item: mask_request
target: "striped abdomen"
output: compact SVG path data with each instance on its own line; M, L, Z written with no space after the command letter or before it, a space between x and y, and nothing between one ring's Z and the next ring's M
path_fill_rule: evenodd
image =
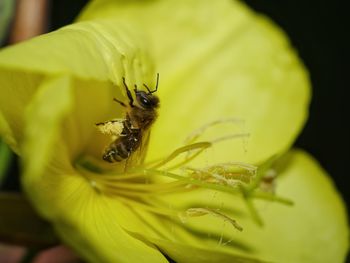
M120 137L112 143L108 147L103 155L103 160L113 163L114 162L118 162L122 161L126 159L140 146L142 137L141 132L141 130L133 130L133 132L132 132Z

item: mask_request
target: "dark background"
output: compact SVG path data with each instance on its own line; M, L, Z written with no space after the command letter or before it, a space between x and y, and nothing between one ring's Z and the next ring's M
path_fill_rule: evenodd
M346 67L346 47L349 47L350 22L346 13L345 4L339 0L326 1L320 0L244 0L247 4L257 11L267 15L286 31L293 45L309 70L313 87L313 94L309 119L302 133L296 142L296 146L304 149L313 155L331 175L346 201L350 205L349 185L349 179L350 162L349 158L350 140L349 117L347 113L349 102L346 85L348 86L347 76ZM51 8L51 31L70 23L88 1L84 0L53 0Z

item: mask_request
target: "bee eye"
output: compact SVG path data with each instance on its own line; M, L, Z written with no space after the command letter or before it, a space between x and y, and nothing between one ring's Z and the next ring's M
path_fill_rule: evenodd
M149 105L149 100L145 98L141 98L143 99L141 100L143 105Z
M139 91L137 94L137 99L140 105L145 108L149 108L152 107L152 102L150 97L149 99L149 95L142 91Z

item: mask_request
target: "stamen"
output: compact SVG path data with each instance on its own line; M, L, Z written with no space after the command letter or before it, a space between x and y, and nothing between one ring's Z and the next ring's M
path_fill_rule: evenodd
M186 145L177 149L166 158L157 164L150 167L149 168L154 169L161 168L159 167L163 166L171 161L181 154L184 153L191 151L198 150L200 153L211 146L212 144L209 142L197 142L199 143L195 143L187 145ZM189 157L186 161L187 162L191 161L194 157L193 158ZM179 164L175 165L178 166L179 166ZM198 154L194 156L198 156Z
M118 188L133 190L144 191L156 191L165 189L170 188L178 187L183 185L183 182L177 181L172 181L174 182L164 183L126 183L110 184L111 187Z
M92 178L107 182L114 183L116 183L122 181L128 181L134 179L143 178L146 176L142 173L140 173L134 172L136 173L125 174L117 173L99 174L94 174L88 175Z
M217 164L210 166L207 168L205 168L209 171L212 171L217 169L221 169L222 168L226 170L232 169L233 167L237 167L245 170L251 174L251 175L255 176L257 171L258 167L247 163L241 162L227 162L225 163Z
M240 134L235 134L223 136L218 138L211 141L213 144L216 143L228 140L240 138L245 138L250 136L250 134L248 133L242 133Z
M155 170L154 170L149 169L145 171L147 173L159 175L175 179L180 180L189 184L189 185L193 185L205 188L233 194L237 194L241 192L239 189L223 185L216 183L208 183L200 179L199 179L192 177L187 177L178 175L174 173L171 173L167 171Z
M257 188L258 188L261 182L266 174L266 172L270 170L273 164L276 160L277 159L277 155L275 155L268 159L267 161L260 165L257 171L254 181L245 189L247 192L251 192Z
M237 229L237 230L242 231L243 229L236 221L228 216L217 211L212 209L206 208L190 208L185 211L185 214L179 214L180 218L185 219L182 217L195 217L207 215L212 215L217 217L227 222L228 222Z
M220 184L226 185L232 187L238 187L242 185L241 181L239 180L238 179L238 178L242 177L239 175L238 174L237 179L227 178L226 177L226 176L219 173L213 172L208 171L203 169L199 169L188 167L187 168L187 169L194 172L194 175L199 175L199 178L204 181L211 182L215 183Z
M263 221L256 209L251 198L245 198L245 202L250 213L252 217L252 218L258 225L263 226Z
M207 167L202 169L199 169L188 167L185 168L195 172L205 173L212 177L218 177L218 179L229 182L229 180L238 180L245 183L249 183L255 176L256 175L257 167L241 162L230 162L228 163L218 164Z
M278 196L275 194L267 192L259 192L255 191L249 195L254 198L260 199L277 202L287 205L291 206L294 205L294 202L291 200L290 199Z
M162 208L149 205L137 201L119 196L116 198L125 204L128 205L133 204L130 206L134 207L138 207L144 210L155 213L156 214L162 215L170 217L177 217L178 211L173 210L162 207Z
M136 198L146 198L163 195L178 193L184 192L190 190L183 187L182 188L168 189L168 190L153 192L147 191L149 192L130 191L131 190L116 189L106 188L102 191L107 195L113 197L124 196Z
M219 124L228 123L236 124L243 123L245 122L241 119L235 118L227 118L229 119L216 120L204 125L201 127L192 132L185 140L185 144L193 143L195 141L204 133L207 129Z

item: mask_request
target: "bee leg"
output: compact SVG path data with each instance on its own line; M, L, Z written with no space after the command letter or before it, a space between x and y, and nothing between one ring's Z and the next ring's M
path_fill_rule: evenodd
M108 123L112 122L110 121L107 121L103 122L95 123L96 126L105 125Z
M115 98L113 98L113 100L121 105L121 106L126 107L127 107L125 103Z
M131 93L127 85L124 76L123 79L123 83L126 89L126 92L129 99L129 105L132 107L134 107L133 102L134 101Z
M106 121L97 123L95 123L96 126L105 125L109 123L119 122L119 120L110 120Z

